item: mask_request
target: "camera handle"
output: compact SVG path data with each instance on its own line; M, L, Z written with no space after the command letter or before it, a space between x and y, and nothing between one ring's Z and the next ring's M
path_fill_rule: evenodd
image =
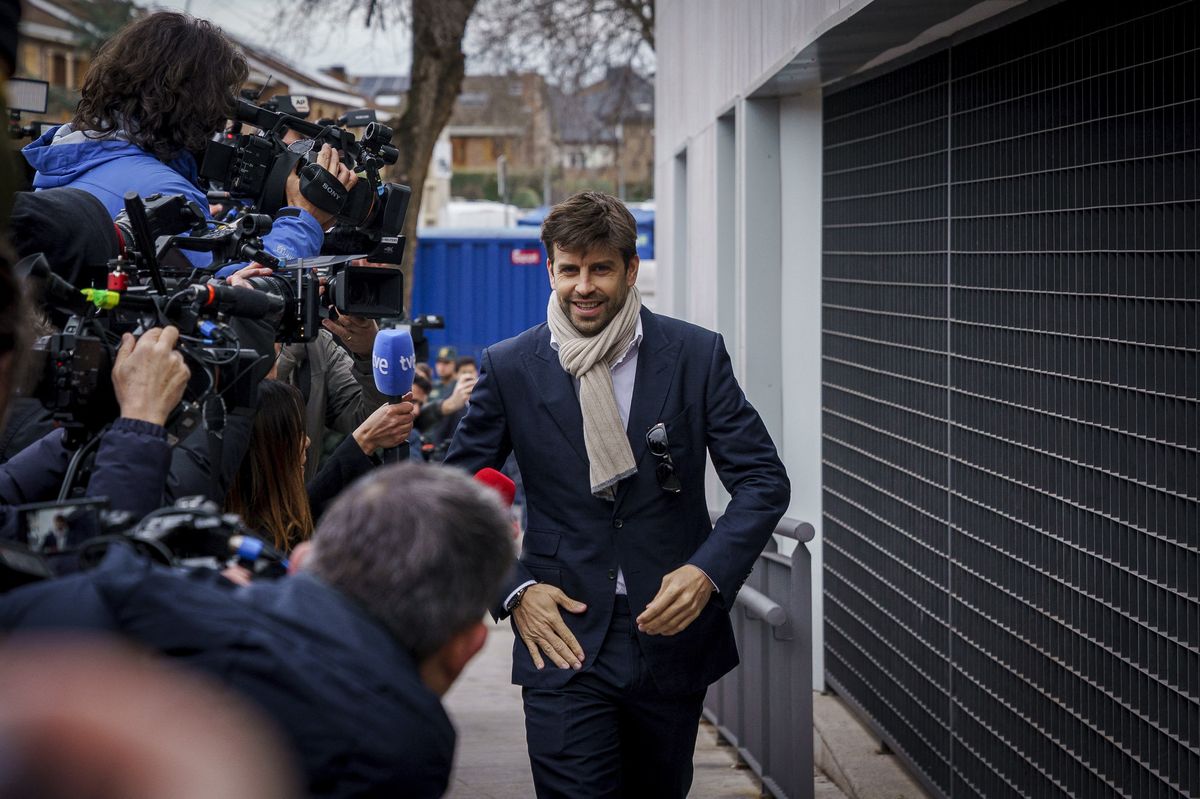
M300 190L305 199L322 211L335 216L340 213L345 204L348 192L331 172L318 164L310 163L300 169Z

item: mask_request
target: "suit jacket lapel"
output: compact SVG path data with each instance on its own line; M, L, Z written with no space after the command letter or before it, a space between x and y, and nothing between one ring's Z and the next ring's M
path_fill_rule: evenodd
M544 405L562 434L585 464L589 462L584 441L582 416L573 378L561 367L557 354L550 345L549 327L545 327L539 337L537 346L532 353L526 352L523 357L525 367L530 376L532 389L539 402Z
M680 341L667 338L655 314L643 308L642 313L643 338L638 354L638 362L627 430L635 462L640 463L646 452L645 436L650 427L663 420L659 418L669 392L682 345Z

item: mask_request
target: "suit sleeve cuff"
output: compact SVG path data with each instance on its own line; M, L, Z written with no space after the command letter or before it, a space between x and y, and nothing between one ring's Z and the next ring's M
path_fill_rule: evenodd
M520 585L508 595L504 601L503 606L504 610L507 612L511 610L511 605L514 599L521 591L529 586L536 584L535 580L529 580Z
M698 566L696 567L709 581L712 586L715 593L720 594L720 588L708 573L703 569Z

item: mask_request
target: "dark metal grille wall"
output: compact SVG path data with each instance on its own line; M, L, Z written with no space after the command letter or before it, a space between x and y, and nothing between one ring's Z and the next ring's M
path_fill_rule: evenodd
M824 162L824 563L827 678L877 725L934 791L949 796L1200 797L1200 138L1200 2L1078 2L1071 0L826 98Z

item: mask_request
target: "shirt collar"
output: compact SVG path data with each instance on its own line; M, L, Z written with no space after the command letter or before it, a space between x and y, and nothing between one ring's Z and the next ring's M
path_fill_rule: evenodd
M613 368L617 367L629 359L634 353L638 351L643 335L643 327L641 315L639 312L637 319L634 337L625 353L613 364ZM559 349L559 343L551 329L550 346L556 353Z

